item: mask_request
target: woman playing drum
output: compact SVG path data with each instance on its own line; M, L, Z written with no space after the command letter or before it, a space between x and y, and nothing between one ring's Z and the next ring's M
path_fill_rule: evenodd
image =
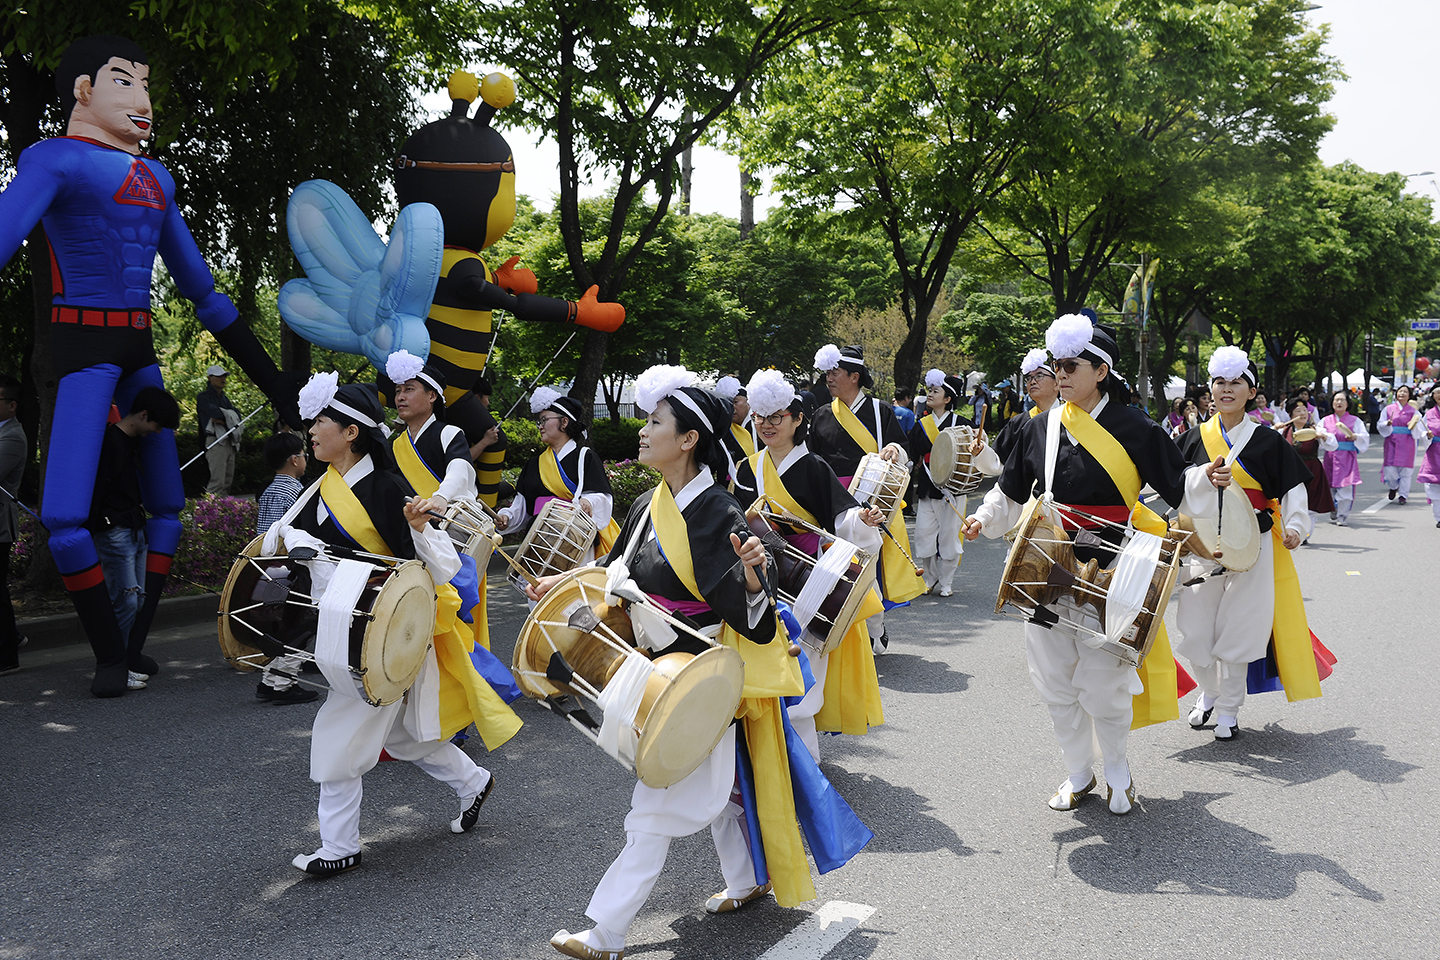
M550 387L539 387L532 396L530 406L540 430L540 437L548 448L526 462L516 483L517 494L509 506L499 511L496 523L497 530L507 533L522 531L552 498L578 503L579 508L591 517L599 531L599 554L609 553L620 530L613 518L613 496L604 467L592 448L583 444L587 431L580 403ZM584 562L594 559L593 547Z
M871 554L879 552L882 538L875 528L883 517L878 507L861 508L841 484L825 461L807 449L805 440L807 425L802 399L776 370L759 370L746 387L753 419L764 449L739 464L734 491L743 504L764 497L780 510L821 528ZM801 701L786 708L790 719L818 763L818 730L860 735L883 722L878 681L865 620L859 618L838 648L822 655L816 639L808 631L802 638L815 682ZM780 527L780 535L815 558L820 555L820 537L801 528Z
M1337 440L1324 426L1310 422L1309 407L1298 398L1290 402L1289 419L1281 434L1301 458L1310 474L1306 486L1309 511L1313 514L1335 514L1335 505L1320 455L1337 449Z
M1362 482L1358 466L1358 454L1368 451L1369 433L1362 421L1348 412L1349 396L1345 390L1338 390L1332 397L1332 413L1321 422L1323 429L1336 439L1336 448L1325 454L1324 464L1334 508L1333 516L1337 525L1345 526L1354 503L1355 491Z
M1033 405L1031 409L1011 418L996 437L992 446L1002 465L1016 444L1025 424L1035 417L1048 412L1051 408L1060 402L1059 389L1054 372L1049 365L1047 351L1043 346L1028 352L1022 362L1022 383Z
M380 423L383 413L372 385L338 385L336 373L314 375L299 396L302 417L315 420L310 432L315 458L330 463L326 472L266 534L263 553L274 554L282 542L289 552L311 547L322 555L309 563L311 597L320 602L337 568L328 547L424 561L437 590L434 660L438 667L438 682L427 686L438 695L426 697L411 689L409 710L404 700L376 708L348 691L333 689L315 718L311 748L311 778L321 785L318 816L322 844L313 854L297 856L292 863L304 872L326 877L358 866L361 860L359 821L363 774L377 763L383 750L396 759L408 760L456 791L461 812L450 824L459 833L473 826L495 779L447 739L474 721L489 749L496 749L517 731L522 723L475 671L467 653L469 645L455 624L460 600L448 582L460 565L450 537L427 524L428 499L408 503L405 488L388 470L387 444Z
M736 728L732 726L696 771L664 790L637 781L625 825L628 840L594 892L586 911L596 926L575 935L561 929L550 941L558 951L571 957L617 960L623 955L627 931L662 870L671 840L710 826L727 888L706 902L707 912L728 912L773 890L781 905L792 905L815 896L798 829L791 776L823 782L822 774L796 738L788 736L779 697L804 693L797 660L789 658L766 581L774 564L760 538L752 536L738 502L714 481L711 471L726 464L719 437L730 426L730 404L693 384L695 376L683 368L665 366L649 368L636 382L636 404L651 411L639 436L639 459L660 472L664 481L632 506L616 545L605 560L616 591L640 590L662 606L682 614L740 652L745 661L745 686L740 711L747 764L737 764ZM832 815L849 819L852 843L820 865L822 871L844 863L870 836L842 801ZM759 826L769 876L759 877L746 844L746 820L752 831ZM663 638L644 641L668 653L699 642L682 637L666 644ZM547 576L528 589L532 599L539 600L560 578Z
M1025 424L997 485L965 525L966 538L998 537L1015 525L1032 492L1056 503L1072 540L1096 538L1119 544L1127 520L1164 532L1165 522L1137 502L1142 483L1150 485L1173 507L1209 491L1208 501L1215 497L1207 473L1223 481L1229 470L1222 463L1188 471L1178 449L1143 411L1128 406L1129 389L1110 369L1119 349L1111 333L1074 314L1057 318L1045 335L1064 404ZM1132 721L1137 725L1178 717L1173 657L1162 632L1142 666L1147 678L1062 622L1050 627L1031 622L1024 627L1031 678L1047 705L1068 775L1049 802L1052 809L1070 810L1097 785L1093 772L1096 742L1103 758L1111 813L1128 814L1135 795L1126 753ZM1076 542L1075 560L1110 564L1114 553ZM1091 616L1064 598L1066 620ZM1084 510L1089 517L1062 513L1068 504ZM1103 525L1088 517L1101 518L1119 526Z
M931 451L939 431L960 425L960 420L952 409L964 392L964 381L932 368L926 375L926 402L929 410L910 434L909 443L916 503L914 555L917 565L923 569L927 590L937 590L942 598L952 596L954 576L961 562L960 524L964 513L966 497L957 498L942 487L947 477L932 477L930 470ZM972 458L977 458L985 448L984 431L980 430L970 451ZM988 458L993 468L981 470L992 475L999 472L999 461L992 455Z
M1382 479L1389 489L1388 496L1391 501L1397 498L1401 505L1406 504L1412 481L1417 447L1415 435L1423 429L1422 419L1412 399L1412 387L1403 384L1395 389L1395 400L1381 411L1377 427L1379 433L1385 439Z
M1297 579L1290 554L1313 530L1306 487L1312 476L1299 454L1278 431L1260 427L1245 415L1256 394L1257 366L1240 349L1226 345L1216 350L1209 362L1212 392L1219 414L1180 439L1181 450L1188 462L1202 466L1224 457L1256 512L1261 536L1259 558L1246 572L1220 570L1179 589L1177 624L1180 636L1176 651L1189 662L1201 691L1188 718L1192 727L1199 730L1216 710L1215 740L1227 740L1236 736L1238 711L1246 696L1249 662L1264 658L1273 630L1277 660L1289 699L1319 696L1319 681ZM1305 413L1305 403L1297 398L1290 407ZM1222 523L1230 516L1226 510L1220 516Z

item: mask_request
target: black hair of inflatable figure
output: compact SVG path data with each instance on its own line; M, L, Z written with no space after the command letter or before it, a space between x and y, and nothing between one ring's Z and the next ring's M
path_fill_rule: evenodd
M395 184L401 208L417 202L430 202L440 211L445 226L444 244L479 252L499 239L513 223L515 212L514 170L513 153L505 138L489 125L498 107L482 100L474 118L468 116L470 101L456 97L449 116L422 126L406 140L396 161Z
M74 88L77 79L82 76L91 77L92 84L100 69L115 57L134 63L149 65L148 56L142 47L127 38L113 35L94 35L75 40L65 50L55 73L56 90L59 95L64 119L68 124L75 103Z

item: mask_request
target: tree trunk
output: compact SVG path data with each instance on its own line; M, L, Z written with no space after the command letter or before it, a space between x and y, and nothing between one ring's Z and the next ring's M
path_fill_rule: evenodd
M48 243L42 226L37 226L28 237L26 253L31 268L34 310L34 328L30 372L39 402L39 418L36 439L40 452L39 488L41 492L38 504L43 510L43 494L58 384L54 374L50 340L50 311L53 298ZM25 581L27 588L45 592L57 592L64 589L59 573L51 557L47 538L37 535Z
M681 193L679 207L680 216L689 216L691 212L692 184L693 180L693 145L685 148L681 156ZM685 115L685 124L687 129L693 119L693 112L687 108Z
M600 331L590 330L586 335L577 367L575 380L570 395L576 398L586 407L592 405L604 363L608 334Z
M740 237L743 241L752 233L755 225L754 214L754 193L757 180L751 173L742 169L740 173L740 206L739 227Z
M921 381L928 327L928 319L933 301L925 303L915 302L914 314L907 333L896 354L893 369L895 388L913 387Z

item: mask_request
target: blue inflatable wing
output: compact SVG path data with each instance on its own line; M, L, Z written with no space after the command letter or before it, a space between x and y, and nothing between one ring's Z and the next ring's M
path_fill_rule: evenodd
M279 295L279 312L288 325L308 341L323 348L364 356L381 371L390 353L402 349L422 358L428 357L430 342L425 323L440 275L444 236L442 216L432 204L416 203L401 209L386 245L353 200L338 185L321 179L301 183L293 192L287 208L287 227L292 248L307 277L286 282Z

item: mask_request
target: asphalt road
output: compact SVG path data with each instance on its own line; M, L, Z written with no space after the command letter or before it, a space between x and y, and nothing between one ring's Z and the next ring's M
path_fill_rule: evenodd
M1095 956L1138 957L1420 957L1440 955L1440 893L1434 799L1440 795L1434 725L1434 574L1440 539L1421 492L1409 505L1362 514L1378 497L1378 458L1370 455L1352 527L1323 526L1296 555L1311 625L1341 660L1321 699L1288 704L1280 693L1251 697L1241 715L1242 737L1224 744L1177 721L1134 733L1130 758L1142 801L1129 817L1114 817L1094 798L1072 813L1051 812L1044 803L1063 775L1047 718L1027 677L1018 623L992 615L1004 541L980 541L967 552L952 599L925 598L893 616L891 652L878 660L887 723L864 738L826 738L823 770L877 835L849 866L815 880L820 899L793 910L765 900L732 915L708 918L702 904L721 882L707 834L676 841L656 889L631 932L628 956L647 959L779 957L811 913L840 901L874 910L825 955L836 958ZM474 832L451 835L452 795L409 764L383 764L365 778L363 869L323 882L302 876L288 860L317 846L316 787L307 778L312 705L276 707L253 700L254 675L238 675L220 660L212 629L174 629L151 640L164 671L146 690L112 701L91 699L85 647L21 651L27 668L0 681L0 958L338 958L342 957L551 958L550 934L589 925L582 914L592 888L620 846L632 777L556 718L528 701L516 705L527 726L494 756L472 739L468 751L497 774L497 788ZM525 607L509 586L491 590L496 652L507 657Z

